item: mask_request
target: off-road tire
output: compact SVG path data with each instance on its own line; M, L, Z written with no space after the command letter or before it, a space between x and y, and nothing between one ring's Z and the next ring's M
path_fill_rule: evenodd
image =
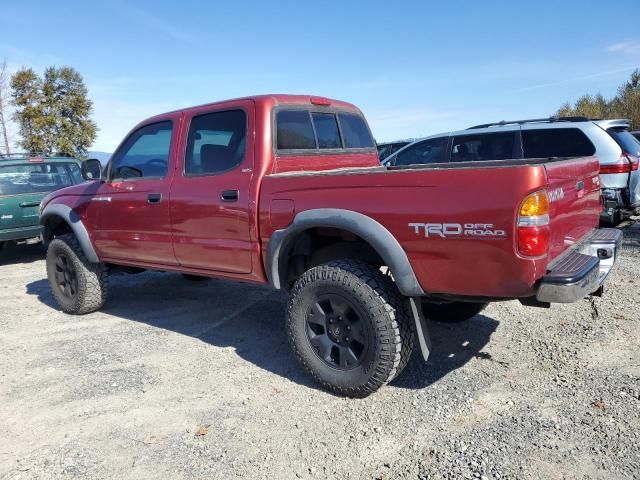
M107 297L106 280L106 267L101 263L92 263L88 261L76 237L72 234L64 234L51 241L47 249L46 262L48 279L54 297L61 309L66 313L80 315L90 313L100 309L105 302ZM64 256L70 264L75 274L77 285L75 295L66 296L56 280L56 263L60 256Z
M309 269L295 283L290 294L287 311L287 331L292 351L304 369L324 388L339 395L351 397L366 397L394 378L407 363L413 338L406 313L405 299L400 295L392 281L376 268L361 262L352 260L337 260ZM307 318L311 309L322 295L337 295L351 303L364 315L359 319L365 323L370 333L362 363L355 367L347 370L332 367L315 352L307 333ZM409 329L400 326L409 324ZM407 345L402 344L406 338Z
M487 303L459 302L435 303L423 301L422 308L425 318L438 322L447 323L459 323L470 319L481 312L487 305Z

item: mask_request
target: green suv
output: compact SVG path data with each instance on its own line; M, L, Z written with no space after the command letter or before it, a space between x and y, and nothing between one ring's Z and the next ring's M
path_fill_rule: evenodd
M50 192L84 181L81 175L80 160L69 157L54 157L24 154L13 154L9 155L0 155L0 250L8 242L21 241L39 237L41 233L41 227L39 223L39 205L44 196Z

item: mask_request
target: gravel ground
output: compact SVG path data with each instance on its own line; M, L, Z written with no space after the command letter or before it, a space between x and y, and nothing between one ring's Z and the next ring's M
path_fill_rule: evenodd
M148 273L110 277L110 299L102 312L78 318L57 311L46 282L42 247L17 247L0 255L0 479L209 478L437 478L640 478L640 224L625 228L625 247L603 298L544 309L525 308L515 301L491 304L479 317L458 326L430 325L435 349L427 365L416 354L401 377L366 400L342 399L318 390L291 360L283 328L284 296L260 287L214 281L192 283L175 274Z

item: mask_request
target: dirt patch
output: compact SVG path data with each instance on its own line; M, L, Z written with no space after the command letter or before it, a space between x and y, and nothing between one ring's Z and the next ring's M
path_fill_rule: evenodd
M110 298L103 311L80 318L58 312L48 288L40 247L20 247L1 253L0 266L0 479L179 478L456 478L640 478L640 225L625 228L625 243L617 268L608 280L604 298L544 309L525 308L516 302L494 303L473 320L457 326L431 324L434 350L428 364L415 355L404 374L372 397L362 400L341 399L321 391L305 376L289 354L283 326L286 296L261 287L216 281L192 283L175 274L147 273L109 278Z

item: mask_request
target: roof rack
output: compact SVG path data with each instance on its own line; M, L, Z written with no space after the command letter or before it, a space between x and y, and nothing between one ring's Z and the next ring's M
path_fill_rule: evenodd
M5 160L27 158L33 158L35 157L48 158L69 157L69 155L64 154L60 154L37 152L17 152L13 153L5 154L0 152L0 160Z
M563 117L555 116L551 116L551 117L535 119L516 120L510 121L503 121L478 125L467 128L470 129L477 129L490 127L495 126L501 126L517 124L536 123L542 123L546 122L550 123L557 122L581 122L595 120L599 120L581 116L567 116Z

